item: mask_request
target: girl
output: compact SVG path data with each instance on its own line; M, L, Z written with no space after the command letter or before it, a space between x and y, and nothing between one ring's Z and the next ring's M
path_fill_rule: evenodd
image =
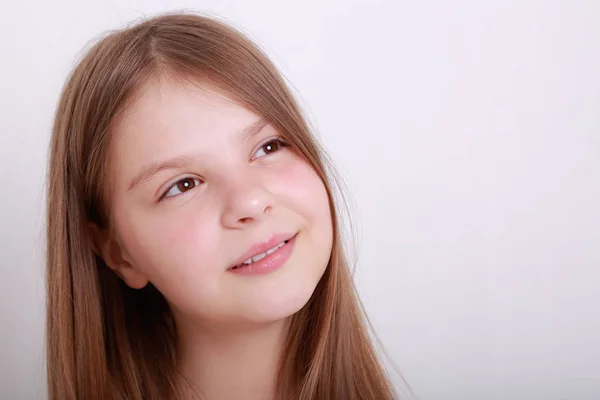
M161 15L108 35L92 47L71 73L61 96L52 133L47 214L47 358L49 399L276 399L369 400L394 398L393 388L374 349L341 242L340 213L334 199L324 153L312 135L281 75L259 49L239 32L217 20L189 13Z

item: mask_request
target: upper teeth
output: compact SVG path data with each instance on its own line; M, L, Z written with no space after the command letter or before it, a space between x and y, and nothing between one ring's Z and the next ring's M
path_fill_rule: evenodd
M260 260L268 255L272 254L273 253L285 244L285 242L282 242L274 247L262 253L255 255L243 262L243 264L250 264L253 262L259 261Z

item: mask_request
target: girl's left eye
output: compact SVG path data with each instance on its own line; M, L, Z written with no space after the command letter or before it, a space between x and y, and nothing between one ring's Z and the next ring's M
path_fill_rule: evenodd
M190 190L200 185L200 180L191 177L187 177L178 181L167 189L167 191L160 196L159 202L166 198L171 198L177 196Z
M274 138L264 143L254 154L252 158L253 160L280 150L280 149L289 145L281 138Z

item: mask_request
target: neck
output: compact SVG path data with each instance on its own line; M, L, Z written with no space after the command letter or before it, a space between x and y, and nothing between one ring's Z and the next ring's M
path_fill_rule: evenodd
M286 319L272 323L241 327L210 327L187 324L178 324L178 368L199 397L189 396L194 399L213 400L244 399L249 400L269 400L274 398L276 378L287 326Z

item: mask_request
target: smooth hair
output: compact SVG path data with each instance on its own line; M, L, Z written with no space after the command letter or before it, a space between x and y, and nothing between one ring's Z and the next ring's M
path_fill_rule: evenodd
M326 186L332 211L333 247L328 265L310 300L291 319L277 378L276 398L308 400L392 400L396 394L381 359L369 323L357 294L343 240L341 202L333 190L336 179L325 152L316 139L284 79L262 50L240 31L217 18L190 12L179 12L158 15L103 34L80 59L71 72L63 88L55 114L50 147L47 196L47 327L46 335L48 400L90 399L157 400L181 398L183 391L179 380L175 353L176 325L165 298L151 283L139 291L128 287L106 264L95 248L90 223L109 231L113 228L109 198L111 183L109 171L112 133L116 121L139 94L145 83L152 79L170 79L179 83L209 85L218 88L244 107L267 119L301 156L310 163Z

